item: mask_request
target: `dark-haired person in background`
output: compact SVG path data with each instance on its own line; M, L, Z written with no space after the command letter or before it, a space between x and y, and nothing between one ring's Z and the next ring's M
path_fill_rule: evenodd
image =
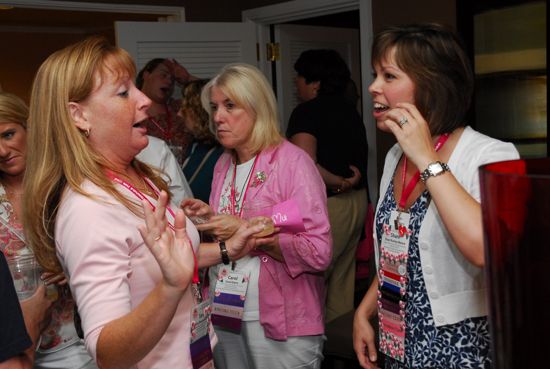
M191 141L191 137L185 128L182 118L177 115L181 105L181 100L172 98L175 83L184 84L191 80L195 79L185 68L173 59L160 58L156 58L149 61L139 72L136 77L136 87L142 91L152 102L150 107L147 112L150 116L147 127L149 135L157 137L166 141L181 166L184 160L184 156L188 145Z
M325 184L328 198L328 208L333 240L333 255L331 265L326 273L327 285L326 320L328 322L353 310L353 302L355 282L355 259L356 249L365 222L368 200L366 176L367 164L367 145L365 128L354 103L350 101L347 91L350 72L344 61L335 50L317 49L304 51L293 66L297 72L296 83L299 97L303 102L295 108L291 115L286 134L290 141L305 150L314 160Z

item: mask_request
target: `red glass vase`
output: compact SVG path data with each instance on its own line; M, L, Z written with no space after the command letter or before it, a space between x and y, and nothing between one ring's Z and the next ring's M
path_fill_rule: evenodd
M492 342L493 367L497 369L515 369L548 367L548 350L550 350L550 300L550 158L507 161L485 165L480 168L481 202L483 217L486 268L489 308L489 318Z

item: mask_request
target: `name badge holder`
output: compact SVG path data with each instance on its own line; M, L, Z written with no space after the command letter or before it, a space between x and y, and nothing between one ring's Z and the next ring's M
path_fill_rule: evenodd
M400 362L404 362L405 344L405 317L408 251L410 232L408 228L410 218L409 214L393 210L390 216L390 224L385 224L381 245L379 279L380 287L378 293L378 306L380 346L380 351Z
M391 211L389 222L383 225L383 231L380 249L380 260L378 302L380 351L400 362L405 362L405 348L406 326L405 319L407 282L407 270L408 254L411 232L409 227L410 223L410 214L404 211L408 197L412 193L420 178L419 170L414 174L405 187L407 168L407 159L405 155L403 164L402 181L402 193L399 202L399 209ZM450 136L447 132L438 138L434 148L437 153Z
M199 284L193 284L193 288L197 303L193 308L191 314L190 343L190 351L193 369L214 369L213 357L210 339L211 319L211 314L212 308L209 300L202 301Z
M249 273L232 269L227 267L222 267L219 272L216 283L212 306L212 321L214 325L232 331L236 333L240 333L243 315L247 289L249 281Z

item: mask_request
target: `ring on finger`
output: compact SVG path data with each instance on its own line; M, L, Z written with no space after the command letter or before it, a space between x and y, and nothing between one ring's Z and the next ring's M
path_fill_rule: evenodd
M401 116L401 117L398 122L401 127L402 127L409 122L406 116Z
M161 239L161 236L160 235L158 236L154 239L155 242Z

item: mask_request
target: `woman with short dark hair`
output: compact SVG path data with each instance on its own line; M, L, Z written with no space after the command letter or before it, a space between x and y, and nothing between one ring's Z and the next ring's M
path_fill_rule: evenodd
M368 87L373 99L373 114L379 129L394 135L398 142L387 154L380 189L380 195L375 217L374 231L378 266L378 274L356 312L354 322L354 347L363 368L375 368L377 359L373 330L367 318L378 315L380 326L380 351L385 354L386 368L489 368L491 364L489 353L490 346L485 295L484 256L478 171L479 166L496 161L518 159L518 153L512 144L502 142L477 132L467 125L466 116L472 95L473 75L465 53L457 36L445 27L435 24L390 27L374 37L372 59L375 81Z

